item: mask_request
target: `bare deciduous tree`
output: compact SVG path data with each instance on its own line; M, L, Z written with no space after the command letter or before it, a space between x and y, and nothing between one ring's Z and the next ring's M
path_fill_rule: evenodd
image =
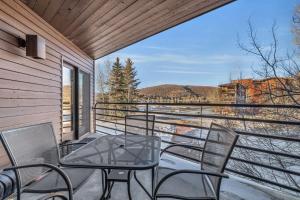
M295 12L293 18L293 31L295 35L295 44L299 46L300 48L300 5L298 5L295 10Z
M103 67L99 68L99 71L97 79L98 86L99 92L99 97L98 97L100 101L104 102L106 101L106 97L109 96L108 86L108 82L111 69L111 63L108 59L104 64Z
M238 41L238 44L241 49L246 52L257 57L260 62L260 68L253 70L257 75L264 79L271 79L275 81L266 81L266 87L260 93L269 99L268 100L275 104L276 103L294 104L299 105L300 103L299 94L300 96L300 75L299 77L300 68L295 52L282 54L282 51L280 51L279 44L277 37L277 27L275 22L273 25L271 31L271 37L272 41L270 45L266 46L262 45L258 40L257 35L250 21L248 22L249 30L248 36L249 42L247 45Z
M256 88L257 90L261 90L259 94L265 100L261 103L286 104L300 105L300 78L299 74L300 70L299 61L295 52L283 52L279 45L277 34L278 30L276 23L274 23L271 29L271 44L266 46L259 41L258 35L249 19L248 26L248 42L245 44L238 40L238 45L243 51L256 57L259 62L259 67L253 70L257 75L264 80L264 87ZM251 175L278 183L287 185L293 187L300 188L300 184L298 180L289 173L286 173L275 170L248 164L242 164L239 162L233 164L236 169ZM253 123L247 122L247 124L243 123L235 124L227 124L232 128L254 133L262 133L266 135L273 135L289 137L295 137L299 132L299 127L280 124L271 124L260 122ZM292 153L300 153L298 149L300 143L288 141L280 141L269 138L244 136L240 138L240 143L244 145L275 152ZM274 166L284 170L288 170L298 166L297 160L285 157L275 154L267 154L250 151L246 149L238 149L238 157L247 160L249 160L269 166ZM298 110L292 109L262 109L254 111L253 118L268 119L286 121L294 121L300 118ZM243 117L252 117L248 112L246 113L237 113Z

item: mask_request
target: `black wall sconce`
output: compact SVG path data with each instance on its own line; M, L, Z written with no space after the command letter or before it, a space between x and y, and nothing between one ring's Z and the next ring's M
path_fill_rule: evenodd
M23 40L25 39L19 37L17 38L18 42L18 46L22 48L26 48L26 56L30 56L36 59L46 59L46 43L45 39L40 36L36 35L26 35L26 40Z

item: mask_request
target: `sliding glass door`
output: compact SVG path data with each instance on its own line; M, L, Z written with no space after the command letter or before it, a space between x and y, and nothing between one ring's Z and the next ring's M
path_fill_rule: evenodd
M63 98L62 107L63 113L62 120L63 122L62 141L68 140L77 139L86 133L90 132L90 75L64 62L63 71Z

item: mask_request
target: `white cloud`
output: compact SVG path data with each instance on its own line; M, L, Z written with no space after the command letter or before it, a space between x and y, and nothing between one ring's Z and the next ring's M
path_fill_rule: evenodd
M157 50L166 51L176 51L181 49L168 47L158 46L147 46L144 48Z
M235 63L238 61L242 61L248 62L254 59L249 55L234 55L229 54L207 55L193 55L171 54L158 54L154 55L136 54L128 54L120 53L115 55L116 56L120 57L121 60L124 60L129 57L136 63L143 63L164 62L176 64L195 65L207 65L228 64ZM110 56L111 59L114 56Z
M164 73L179 74L211 74L210 72L202 71L194 71L178 70L158 70L154 72Z

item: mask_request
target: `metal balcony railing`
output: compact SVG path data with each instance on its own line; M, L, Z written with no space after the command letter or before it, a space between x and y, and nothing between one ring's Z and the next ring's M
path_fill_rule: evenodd
M294 105L268 105L246 104L210 104L206 103L198 104L174 103L105 103L99 102L94 106L95 112L95 116L94 121L97 132L105 134L117 134L124 133L124 117L128 114L137 114L156 115L154 134L160 136L164 144L187 143L199 146L201 148L205 140L209 125L212 121L226 126L236 131L241 136L235 148L226 169L229 172L252 180L261 183L275 187L282 190L289 190L299 195L300 191L300 106ZM187 152L182 149L178 149L170 153L192 161L199 162L201 153L198 150L192 149Z

